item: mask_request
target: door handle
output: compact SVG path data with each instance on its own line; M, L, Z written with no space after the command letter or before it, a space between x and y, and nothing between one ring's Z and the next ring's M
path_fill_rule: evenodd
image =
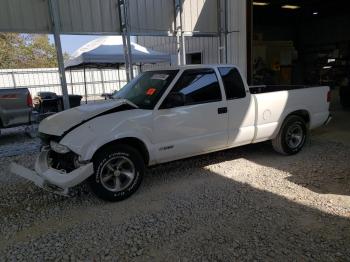
M227 112L227 107L220 107L222 108L218 108L218 114L226 114Z

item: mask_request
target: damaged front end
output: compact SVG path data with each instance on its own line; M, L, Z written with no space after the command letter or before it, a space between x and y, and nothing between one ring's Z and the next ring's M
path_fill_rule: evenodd
M64 146L59 144L57 137L50 136L41 134L40 136L42 140L43 144L41 151L35 163L35 171L29 169L12 162L10 169L11 172L28 180L29 180L38 186L46 190L62 195L69 196L69 189L81 183L82 182L94 173L93 167L93 163L89 162L79 162L79 156Z

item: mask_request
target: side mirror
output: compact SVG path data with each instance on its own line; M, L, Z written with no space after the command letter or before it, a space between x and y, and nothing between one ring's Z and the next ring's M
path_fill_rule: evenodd
M183 106L185 105L186 98L184 94L180 93L172 92L173 93L169 93L163 104L162 108L164 109L169 108L173 108Z

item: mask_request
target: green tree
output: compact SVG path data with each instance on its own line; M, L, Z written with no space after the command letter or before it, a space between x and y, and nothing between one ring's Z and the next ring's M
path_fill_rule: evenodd
M24 44L24 39L19 34L7 33L0 33L0 68L4 69L5 68L18 68L18 65L21 63L20 58L21 57L20 53L25 43Z
M54 44L50 43L49 39L47 35L29 35L25 34L5 33L0 33L0 69L13 68L32 68L53 67L57 67L56 51ZM65 58L69 58L68 54L64 54Z

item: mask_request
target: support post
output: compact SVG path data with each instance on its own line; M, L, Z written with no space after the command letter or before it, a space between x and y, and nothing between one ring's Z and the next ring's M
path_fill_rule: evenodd
M175 8L175 23L176 29L175 27L176 33L176 40L177 58L177 64L180 65L182 64L181 53L181 41L180 39L182 35L182 27L181 8L181 0L174 0Z
M14 72L12 70L11 74L13 83L13 87L16 88L17 88L17 86Z
M102 69L100 67L100 73L101 81L102 89L102 93L105 93L105 84L104 86L105 82L104 84L104 78Z
M227 0L221 0L219 1L218 2L218 18L219 46L219 62L220 64L227 63L227 12Z
M182 13L183 9L182 8L183 3L182 0L179 0L179 13L180 27L181 31L182 45L181 44L182 52L182 64L184 65L188 64L186 62L186 41L184 32L183 28Z
M127 81L129 81L133 79L133 68L132 61L131 44L129 32L128 9L128 1L126 0L120 0L118 1L119 7L119 14L121 29L120 29L122 34L123 46L125 62L125 67L126 71Z
M129 0L124 0L125 19L125 27L127 44L129 65L130 76L131 80L134 78L133 64L132 57L132 51L130 33L130 26L129 19L130 15L129 8Z
M95 100L96 96L95 98L96 93L96 89L95 82L94 73L90 68L89 72L90 70L90 78L92 83L93 93L93 99L95 102L96 98Z
M119 82L118 92L121 88L121 84L120 73L120 67L118 64L118 84Z
M126 37L124 33L122 33L123 47L124 52L125 68L127 81L129 82L131 78L130 76L129 67L129 62L127 52L127 42Z
M177 53L177 64L180 65L181 65L181 47L180 36L177 32L176 37Z
M140 62L139 66L138 70L139 68L139 73L138 71L139 74L142 73L142 64Z
M58 65L61 87L63 99L63 103L64 109L68 109L70 108L67 84L64 65L64 61L61 43L60 34L60 17L59 19L57 0L49 0L49 7L52 25L54 37L55 46L56 50Z
M253 53L253 25L253 1L251 0L247 0L246 5L246 14L247 12L246 21L246 30L247 34L246 38L247 44L247 74L246 76L248 85L252 85L253 83L253 65L252 61Z
M88 99L87 94L86 77L86 68L84 63L83 68L84 82L85 96L85 102L87 105L87 97Z
M73 81L72 71L70 68L69 72L70 70L70 75L71 89L71 93L73 96L74 92Z
M182 53L183 65L186 65L187 64L186 59L186 45L185 36L183 32L182 33Z

